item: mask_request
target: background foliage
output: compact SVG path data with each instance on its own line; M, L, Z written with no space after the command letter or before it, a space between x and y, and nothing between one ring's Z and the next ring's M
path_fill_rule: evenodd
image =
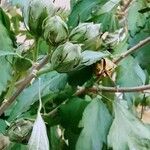
M150 66L150 29L150 0L130 0L126 1L118 0L70 0L71 6L64 0L62 4L57 0L54 3L49 0L11 0L1 4L0 13L0 116L0 149L23 150L29 149L34 150L105 150L109 149L118 150L150 150L150 130L149 123L143 122L142 117L143 110L149 108L150 104L149 86ZM118 58L127 52L136 45L138 46L129 54L118 61ZM149 88L138 90L136 92L137 87L145 87L147 84ZM142 109L141 113L137 113L137 105ZM118 92L120 86L124 90L129 92ZM137 44L145 43L141 46ZM145 38L148 42L144 42ZM20 38L24 40L19 41Z

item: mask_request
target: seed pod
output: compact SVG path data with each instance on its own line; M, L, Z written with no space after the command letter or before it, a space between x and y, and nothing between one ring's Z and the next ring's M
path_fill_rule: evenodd
M68 28L66 23L58 16L54 16L52 17L48 17L45 21L43 25L44 35L43 35L45 40L51 45L55 45L65 42L68 36Z
M125 29L121 28L122 29L117 30L113 33L106 33L108 34L104 37L106 38L103 38L103 41L104 45L111 47L109 48L114 48L116 46L122 41L124 40L126 36L126 32Z
M76 44L73 44L69 42L64 43L66 44L61 45L56 49L52 55L51 60L52 67L59 72L69 72L75 70L78 66L79 65L82 58L81 55L81 49L80 45Z
M67 19L70 13L70 9L71 11L70 6L70 0L55 0L54 3L55 8L56 12L56 15L60 16L64 19Z
M26 9L23 10L28 12L24 13L28 15L24 18L26 19L25 22L27 22L27 26L28 26L30 30L33 35L41 36L42 32L42 24L46 17L47 19L47 16L53 16L55 12L55 8L54 5L51 0L30 0L29 4L27 5L29 5L26 11Z
M20 142L27 142L30 136L31 131L33 126L33 123L31 121L27 120L19 119L21 120L18 120L10 126L8 130L8 134L10 141L18 142L22 143Z
M75 28L71 31L70 36L70 40L74 43L83 43L84 45L84 49L88 49L97 50L101 45L101 39L100 37L101 33L100 28L101 30L101 24L86 23L82 23L80 24Z

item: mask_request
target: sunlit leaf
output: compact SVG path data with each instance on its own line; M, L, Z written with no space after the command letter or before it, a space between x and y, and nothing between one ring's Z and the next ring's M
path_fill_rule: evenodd
M7 86L7 82L11 79L11 69L12 69L10 64L11 60L11 59L9 56L6 60L5 56L7 55L4 55L3 51L7 51L6 52L5 54L10 52L11 54L13 49L12 44L12 42L5 27L2 24L0 20L0 56L1 54L0 61L0 96L2 92L3 91L5 90ZM1 52L2 50L2 54Z
M122 103L120 102L115 101L114 104L115 118L109 132L108 139L108 143L109 147L111 147L115 150L126 150L128 149L133 150L131 149L140 150L149 150L150 148L150 128L149 128L140 121L127 107L126 103L122 101Z
M39 86L38 84L38 80L36 80L32 85L25 89L19 97L18 96L17 102L13 109L12 108L11 114L9 118L9 120L10 120L14 119L20 115L24 112L28 110L32 104L38 100L38 90ZM44 74L40 76L41 80L41 88L40 86L41 91L41 95L44 96L50 93L51 92L57 92L63 89L67 82L67 75L65 74L60 74L54 71L55 72L49 72L51 73Z
M148 13L142 14L139 12L142 8L144 8L147 2L145 1L147 0L140 1L142 0L135 0L137 1L133 1L132 6L131 4L129 9L127 18L128 28L132 36L138 32L144 27L146 22L146 18L150 15L146 14Z
M83 52L82 53L82 58L83 56L82 65L88 66L93 64L97 62L98 61L99 61L103 58L107 56L109 56L109 54L108 53L100 52L96 52L87 50Z
M113 11L111 10L115 7L117 7L121 0L111 0L107 2L100 8L100 10L95 14L97 15L101 15L105 13L110 13L108 12Z
M112 118L106 106L101 100L100 98L96 98L92 100L92 101L86 108L83 114L83 117L80 126L84 128L83 129L81 133L77 142L76 149L77 150L93 150L102 149L104 142L106 145L107 140L107 136L112 120Z
M144 85L146 80L146 77L144 72L137 62L132 56L128 56L128 57L121 61L119 66L117 70L117 79L116 81L119 86L124 87L132 87L137 86ZM132 102L134 102L134 100L138 95L138 93L124 93L125 97L128 101L131 107Z
M82 1L77 1L77 2L72 9L72 11L69 17L68 24L72 27L78 26L76 25L80 22L83 22L87 20L91 17L91 14L95 7L96 8L100 3L104 3L106 1L102 0L101 1L99 0L80 0Z

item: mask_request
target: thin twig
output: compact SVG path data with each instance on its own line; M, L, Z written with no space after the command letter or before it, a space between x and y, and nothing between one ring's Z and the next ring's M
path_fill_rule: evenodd
M109 92L118 92L123 93L128 92L132 93L130 92L144 92L145 90L149 90L150 88L150 84L146 85L144 85L136 87L111 87L97 86L99 87L93 86L92 88L88 88L88 89L84 87L80 88L81 89L77 91L74 95L79 96L77 95L82 95L82 94L91 92L93 93L102 92L100 91Z
M38 65L34 66L30 74L26 77L22 83L12 96L7 100L4 100L1 106L0 107L0 117L8 107L14 102L17 97L26 87L30 83L32 79L36 77L36 71L40 70L44 65L48 62L49 56L46 56Z
M93 88L96 90L97 89L97 91L101 91L112 92L123 92L121 93L128 92L142 92L146 90L149 90L150 88L150 84L146 85L144 85L136 87L107 87L99 86L98 88Z
M112 87L102 87L104 86L95 87L95 86L91 88L88 88L82 87L78 90L77 91L74 95L75 96L79 96L83 94L90 93L88 92L97 93L102 91L109 92L142 92L146 90L149 90L150 88L150 83L149 85L145 85L137 87L124 87L120 88ZM56 114L61 105L66 102L66 101L62 103L51 111L48 113L44 115L46 116L54 116L54 114Z
M141 41L136 45L130 49L120 55L119 56L118 58L114 59L113 63L114 62L115 64L119 64L118 63L129 55L131 54L140 48L144 46L149 43L150 43L150 37L147 38Z

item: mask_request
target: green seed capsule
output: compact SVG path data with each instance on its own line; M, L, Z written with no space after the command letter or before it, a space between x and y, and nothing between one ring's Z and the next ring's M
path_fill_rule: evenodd
M56 45L62 43L66 41L68 36L68 28L66 23L58 16L54 16L52 17L48 17L45 21L43 26L44 34L44 39L51 45Z
M27 9L28 12L26 16L25 17L25 21L27 21L26 23L29 28L30 32L34 35L39 36L41 36L42 32L42 24L46 17L47 19L48 15L49 17L54 15L55 13L55 9L54 5L51 0L31 0L29 3L29 5Z
M80 43L84 44L84 48L82 49L90 49L94 50L98 49L101 45L101 41L100 37L101 33L101 24L86 23L82 23L77 26L77 27L72 30L70 34L70 38L69 39L74 43Z
M52 55L51 60L52 67L59 72L68 72L72 71L76 69L80 63L82 58L81 55L81 49L80 45L76 44L73 44L69 42L64 43L66 44L61 45L56 49Z

